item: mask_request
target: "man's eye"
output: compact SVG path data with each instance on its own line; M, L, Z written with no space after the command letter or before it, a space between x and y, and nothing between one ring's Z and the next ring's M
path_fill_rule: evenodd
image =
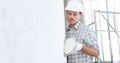
M77 14L74 14L75 17Z
M71 13L67 14L70 15L71 15Z

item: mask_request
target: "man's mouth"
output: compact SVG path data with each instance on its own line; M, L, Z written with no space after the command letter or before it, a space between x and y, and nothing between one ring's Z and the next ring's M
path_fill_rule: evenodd
M69 19L70 23L71 22L75 21L73 19Z
M75 21L73 19L69 19L69 21Z

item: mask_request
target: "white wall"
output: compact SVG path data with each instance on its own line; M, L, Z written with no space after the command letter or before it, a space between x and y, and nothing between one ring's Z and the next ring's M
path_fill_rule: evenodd
M66 63L66 60L63 54L63 47L65 35L64 22L64 11L63 0L0 0L0 63Z

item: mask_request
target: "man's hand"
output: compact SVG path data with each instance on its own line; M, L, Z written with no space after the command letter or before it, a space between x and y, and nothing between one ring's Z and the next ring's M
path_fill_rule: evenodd
M64 47L64 52L66 57L67 56L71 54L73 54L82 49L82 44L81 43L77 43L75 39L73 38L70 38L66 39Z
M74 48L71 53L72 54L76 53L76 52L81 50L82 48L82 43L76 43L75 47Z

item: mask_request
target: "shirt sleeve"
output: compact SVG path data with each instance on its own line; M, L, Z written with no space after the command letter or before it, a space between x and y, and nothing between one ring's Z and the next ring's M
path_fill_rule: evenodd
M87 26L84 30L84 36L83 40L84 42L87 46L91 46L97 49L98 51L99 49L97 39L95 32L90 28L88 27Z

